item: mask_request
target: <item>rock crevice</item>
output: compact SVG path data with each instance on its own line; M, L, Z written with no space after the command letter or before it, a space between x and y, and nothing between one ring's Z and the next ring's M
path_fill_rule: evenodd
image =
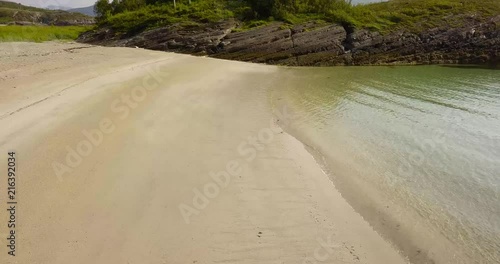
M86 43L111 46L141 47L149 49L211 56L220 58L262 63L298 66L368 65L417 64L480 64L499 65L500 29L500 14L483 23L471 19L458 28L435 28L416 33L405 30L401 30L385 34L364 29L357 30L346 25L311 22L290 26L279 22L242 32L233 31L239 25L238 21L230 20L205 25L189 26L173 25L146 31L131 37L119 37L110 29L102 29L82 34L78 41Z

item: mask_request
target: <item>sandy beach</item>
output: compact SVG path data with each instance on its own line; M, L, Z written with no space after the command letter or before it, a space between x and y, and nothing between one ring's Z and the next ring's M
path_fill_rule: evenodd
M301 143L284 131L295 116L285 106L273 112L267 91L279 82L278 67L127 48L106 48L73 43L50 43L0 43L0 171L7 171L8 151L16 152L16 224L15 257L8 254L7 204L6 177L0 179L0 232L2 239L0 263L38 264L79 263L316 263L407 263L394 247L386 241L348 204Z

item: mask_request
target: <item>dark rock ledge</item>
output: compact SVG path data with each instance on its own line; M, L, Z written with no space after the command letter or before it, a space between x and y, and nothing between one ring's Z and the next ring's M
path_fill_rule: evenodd
M79 42L108 46L139 47L148 49L210 56L217 58L272 64L296 66L370 65L439 64L476 64L497 67L500 63L500 14L483 23L471 17L463 17L464 25L456 28L440 27L427 30L417 34L402 30L384 35L366 30L355 30L335 24L322 24L311 22L290 27L284 24L277 22L270 25L242 32L233 31L238 25L238 21L230 20L218 23L187 27L175 25L149 30L130 37L116 37L112 30L104 28L82 34L79 38Z

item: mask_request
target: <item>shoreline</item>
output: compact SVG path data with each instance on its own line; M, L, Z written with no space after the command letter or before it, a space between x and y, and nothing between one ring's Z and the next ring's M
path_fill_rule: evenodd
M325 133L319 134L305 128L309 126L314 126L315 122L309 123L303 120L315 117L305 114L296 126L290 126L285 130L302 143L332 181L343 197L378 233L407 256L412 263L470 263L481 260L486 261L490 256L480 249L476 250L468 248L473 244L474 240L458 241L467 230L462 228L442 230L433 224L429 219L441 219L446 224L456 227L459 220L446 213L432 215L427 212L416 210L411 204L407 204L402 199L400 204L398 200L405 197L396 194L397 200L385 193L381 189L370 185L358 170L342 163L342 151L328 151L350 146L336 145L328 145L329 141L325 141ZM283 87L291 86L292 88L275 89L272 94L272 100L278 106L283 102L293 102L297 112L305 111L302 107L306 107L313 102L318 102L313 99L304 99L300 96L308 89L304 83L295 78L294 71L302 68L286 69L284 74L291 84L282 84ZM337 125L340 130L342 125L337 123L332 125ZM326 123L331 120L324 118ZM430 211L437 212L439 208ZM319 113L311 110L315 115ZM296 73L298 78L302 75ZM388 186L393 183L387 182Z
M353 180L346 180L347 176L336 173L325 157L320 151L304 142L294 135L293 128L288 133L303 145L323 171L328 179L332 181L343 197L354 209L358 213L369 223L372 228L394 247L400 251L405 258L408 258L409 263L446 263L452 257L454 263L471 263L473 258L460 252L458 247L447 240L448 238L438 233L438 230L421 221L417 222L415 218L407 217L403 217L405 221L401 220L401 214L413 214L413 212L408 212L409 208L404 208L391 202L376 190L366 185L366 183ZM447 248L444 254L439 249ZM415 217L422 218L423 216L414 214ZM427 240L430 236L434 239L431 241Z
M368 263L408 263L345 200L300 141L283 132L274 133L271 140L266 140L267 129L275 130L276 119L267 100L268 90L281 81L276 78L277 67L218 60L136 49L108 48L57 43L21 43L17 50L8 43L0 45L0 54L7 54L5 67L0 67L2 90L7 96L2 101L2 115L14 109L24 109L1 119L2 127L10 128L0 133L2 147L17 150L24 177L18 184L24 193L20 215L22 234L19 241L23 248L16 260L21 262L52 263L67 263L67 259L77 259L79 263L147 262L172 263L228 261L242 263L275 263L277 258L286 263L357 261ZM227 168L230 161L237 161L242 169L235 172L227 186L220 185L216 196L205 190L213 181L212 172L221 176L220 170ZM75 167L67 162L67 149L81 151L82 142L96 143ZM179 209L183 203L197 209L187 224ZM60 177L54 176L54 161L67 166L71 169ZM103 136L97 143L84 136L99 127ZM196 207L197 189L208 201L200 208ZM253 147L248 137L257 137L261 147ZM39 98L48 98L25 108ZM145 87L145 97L140 96L141 87ZM252 148L257 154L250 160ZM242 153L239 146L247 142ZM126 98L136 100L128 105ZM51 240L50 245L41 242Z

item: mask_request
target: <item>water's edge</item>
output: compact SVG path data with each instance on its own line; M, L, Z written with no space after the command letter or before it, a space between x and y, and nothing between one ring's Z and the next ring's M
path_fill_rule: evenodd
M315 160L318 165L328 178L331 180L335 187L349 204L375 231L395 248L398 252L412 263L434 263L435 261L430 257L429 252L424 245L420 245L401 232L401 229L408 229L401 227L402 223L393 218L383 207L381 202L374 202L379 199L372 196L368 200L361 197L352 197L358 195L369 196L367 193L373 193L373 190L359 190L359 185L354 195L347 195L347 193L352 192L357 186L349 186L349 183L339 181L339 176L335 174L328 164L324 155L315 148L307 144L297 136L290 127L280 125L283 130L302 144ZM395 205L392 204L393 211Z
M308 142L307 137L291 124L285 124L278 122L281 128L287 133L299 141L315 160L318 165L353 209L380 235L412 263L476 263L480 261L462 250L448 239L442 231L421 220L426 217L392 202L381 192L363 181L342 173L344 170L336 168L325 154L313 144ZM292 107L279 95L275 96L274 91L270 91L270 102L273 113L286 108L293 112Z

